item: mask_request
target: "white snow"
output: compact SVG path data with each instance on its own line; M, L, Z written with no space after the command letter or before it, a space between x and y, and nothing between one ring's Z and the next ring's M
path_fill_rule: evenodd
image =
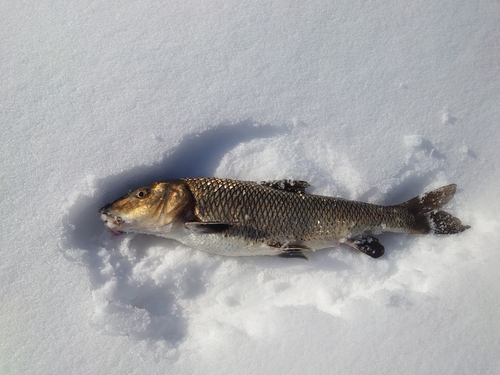
M3 374L496 374L500 366L500 199L500 26L500 3L496 1L310 1L114 1L70 2L57 0L49 2L3 2L0 6L0 85L1 157L0 370ZM172 241L149 236L114 236L105 230L97 212L101 206L148 182L185 176L213 176L252 180L300 179L310 182L309 192L392 205L448 183L458 183L457 195L446 208L473 228L457 236L379 235L387 254L376 260L343 246L314 253L308 261L267 257L226 258L188 249Z

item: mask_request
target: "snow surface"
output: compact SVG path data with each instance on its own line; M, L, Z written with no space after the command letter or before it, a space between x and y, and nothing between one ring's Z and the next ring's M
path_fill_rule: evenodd
M496 374L500 366L500 216L500 127L500 3L496 1L324 1L113 1L71 2L56 0L48 2L3 1L0 6L0 45L1 177L0 374ZM188 249L174 242L149 236L113 236L103 228L97 208L144 183L181 176L216 176L251 180L302 179L310 182L315 193L392 205L453 181L460 187L447 208L473 228L457 236L380 235L387 253L378 260L343 247L316 252L306 261L266 257L226 258Z

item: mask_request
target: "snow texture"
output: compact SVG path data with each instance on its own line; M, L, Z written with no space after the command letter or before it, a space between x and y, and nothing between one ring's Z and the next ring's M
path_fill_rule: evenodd
M0 41L1 179L0 362L0 374L497 374L500 367L500 233L500 127L500 3L496 1L309 1L116 1L51 2L4 1L0 6ZM191 176L214 176L250 180L301 179L309 182L311 192L383 204L396 204L442 185L458 183L458 193L446 208L473 228L455 236L379 235L387 253L377 260L343 246L312 253L309 261L268 257L226 258L192 250L172 241L149 236L115 236L104 229L97 209L136 187L158 180Z

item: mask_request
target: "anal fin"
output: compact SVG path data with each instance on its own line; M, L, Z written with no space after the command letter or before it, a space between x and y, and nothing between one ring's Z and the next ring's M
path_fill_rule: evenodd
M373 258L378 258L384 254L385 250L383 245L379 241L376 237L370 236L360 236L346 240L345 244L350 246L368 255Z

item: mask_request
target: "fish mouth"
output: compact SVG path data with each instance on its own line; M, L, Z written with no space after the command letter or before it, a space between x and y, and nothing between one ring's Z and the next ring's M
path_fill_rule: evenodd
M111 213L107 212L107 205L99 210L101 220L103 221L105 226L114 234L118 235L124 233L124 232L119 229L121 226L125 221L120 217Z

